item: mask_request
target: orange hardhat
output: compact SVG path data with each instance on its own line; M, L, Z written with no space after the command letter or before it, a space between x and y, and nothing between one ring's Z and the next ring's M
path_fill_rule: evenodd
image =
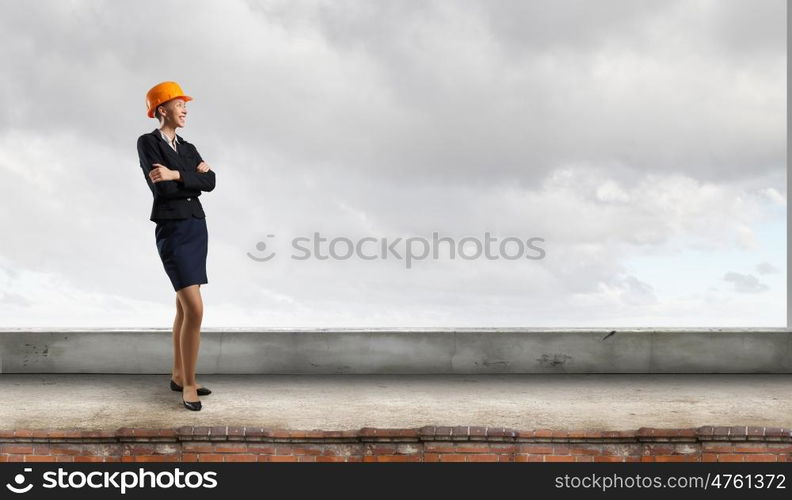
M151 88L147 93L146 98L147 116L150 118L154 118L154 110L161 104L175 98L180 98L185 101L190 101L194 99L189 96L185 95L178 83L171 81L166 81L158 84Z

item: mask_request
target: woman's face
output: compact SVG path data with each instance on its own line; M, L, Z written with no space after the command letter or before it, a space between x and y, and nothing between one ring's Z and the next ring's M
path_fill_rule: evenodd
M163 109L161 112L163 116L164 124L173 127L174 129L178 127L184 127L186 123L187 103L183 99L175 98L161 105Z

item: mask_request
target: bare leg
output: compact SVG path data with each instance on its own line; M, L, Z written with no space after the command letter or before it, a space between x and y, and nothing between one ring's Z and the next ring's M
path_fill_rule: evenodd
M197 383L195 379L195 373L200 343L200 330L203 313L203 306L199 285L191 285L177 291L177 297L181 304L183 312L183 320L180 332L180 349L182 366L183 394L184 400L190 402L200 401L197 394Z
M176 308L177 310L173 326L173 349L174 355L172 373L172 380L179 385L183 385L182 374L181 347L181 330L184 318L184 314L180 299L177 294L176 301Z
M178 386L183 386L183 374L181 350L181 334L184 318L184 311L177 293L176 304L176 308L177 310L173 326L173 350L174 354L173 358L172 379ZM199 383L198 388L202 387Z

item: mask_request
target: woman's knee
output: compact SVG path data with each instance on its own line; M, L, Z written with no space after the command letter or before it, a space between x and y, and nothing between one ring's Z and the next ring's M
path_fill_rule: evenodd
M185 317L193 321L201 320L203 316L203 305L196 305L185 312Z
M194 320L201 319L203 315L203 306L202 302L199 298L198 300L188 300L184 302L183 309L183 313L184 317Z

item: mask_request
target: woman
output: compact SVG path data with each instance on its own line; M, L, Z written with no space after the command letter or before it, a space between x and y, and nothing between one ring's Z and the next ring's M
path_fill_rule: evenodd
M186 103L192 100L175 81L160 82L148 91L146 98L147 116L158 120L160 127L140 136L137 143L140 164L154 199L150 219L156 223L155 234L157 249L166 272L176 293L176 314L173 326L174 361L170 386L173 391L182 391L182 402L187 409L196 411L201 409L201 402L198 396L211 394L210 390L197 384L195 377L203 309L200 286L207 283L206 264L208 237L204 213L199 197L203 191L212 191L215 186L215 175L193 145L176 134L176 129L185 125L187 112Z

